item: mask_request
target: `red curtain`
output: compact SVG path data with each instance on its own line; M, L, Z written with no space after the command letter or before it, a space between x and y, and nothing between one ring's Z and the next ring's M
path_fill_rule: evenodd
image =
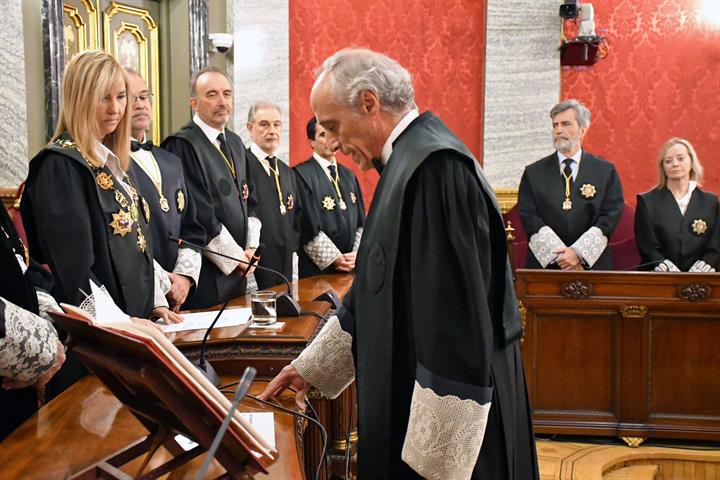
M688 139L694 146L706 171L704 188L717 193L720 189L720 164L716 158L720 147L720 24L713 25L703 9L705 2L715 9L720 9L716 3L696 0L667 0L648 2L628 2L624 0L595 0L596 26L610 41L610 55L588 70L565 70L562 74L562 98L578 98L590 108L593 118L585 145L588 150L612 161L617 165L623 184L626 201L634 205L636 194L652 188L656 181L655 163L660 146L670 137L679 136Z
M290 120L292 127L290 137L291 165L306 160L312 153L305 134L305 126L312 113L309 103L309 95L314 79L313 73L328 56L340 49L348 47L365 47L385 53L398 61L410 71L414 78L416 98L420 111L431 110L440 116L480 160L482 153L483 124L485 28L486 0L389 0L381 1L329 0L289 0L290 67ZM353 169L360 181L366 205L369 205L378 177L375 172L361 172L348 157L339 154L337 160Z

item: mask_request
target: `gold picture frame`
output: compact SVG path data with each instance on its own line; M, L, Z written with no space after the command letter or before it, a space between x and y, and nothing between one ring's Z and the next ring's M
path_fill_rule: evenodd
M151 134L153 143L160 144L160 120L159 53L158 26L148 10L126 5L113 1L104 12L104 23L103 30L105 51L115 56L124 67L130 67L138 71L145 80L154 96L152 107L152 123Z
M98 43L98 32L97 9L95 4L89 0L67 0L63 2L63 20L65 61L69 62L73 55L84 50L99 48Z

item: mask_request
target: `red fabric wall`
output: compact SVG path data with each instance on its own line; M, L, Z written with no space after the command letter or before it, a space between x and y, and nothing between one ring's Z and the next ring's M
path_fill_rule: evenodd
M312 113L309 103L309 95L314 79L313 73L327 57L339 49L349 47L365 47L382 52L396 59L413 74L416 98L420 111L431 110L440 116L480 160L482 152L484 98L485 0L389 0L381 1L331 0L289 0L290 72L290 140L291 164L300 163L312 154L305 133L305 126ZM361 172L348 157L338 154L338 160L351 168L358 175L367 207L379 177L374 171Z
M593 118L585 143L587 149L614 162L621 176L627 202L635 205L635 195L651 188L656 180L655 162L660 146L672 136L683 136L693 144L706 171L704 189L720 192L720 163L717 158L720 149L720 24L712 25L702 8L704 3L715 9L720 9L718 3L695 0L667 0L647 2L628 2L624 0L594 0L596 28L609 39L611 49L608 57L587 70L564 70L562 74L562 98L577 98L590 108Z

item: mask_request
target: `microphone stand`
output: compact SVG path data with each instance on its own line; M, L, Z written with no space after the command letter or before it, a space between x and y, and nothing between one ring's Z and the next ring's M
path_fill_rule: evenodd
M300 316L301 307L292 296L292 291L290 281L279 271L260 265L254 265L256 269L270 272L280 277L286 285L286 293L276 293L276 311L278 316L289 316L296 317ZM187 246L196 250L209 253L247 265L251 265L248 261L227 255L188 241L169 235L169 240L178 243L179 246Z
M232 299L232 294L226 300L217 314L213 321L207 329L200 346L200 356L197 362L192 362L203 374L209 381L212 384L216 387L220 385L220 380L219 376L210 363L206 359L206 347L208 338L216 323ZM241 275L238 282L243 280L251 269L259 260L265 247L265 244L260 244L257 248L254 255L248 263L248 267Z
M246 395L250 387L257 372L255 368L247 366L239 382L230 408L220 428L216 434L208 451L205 459L196 477L199 480L203 480L210 464L233 417L234 413L240 402Z

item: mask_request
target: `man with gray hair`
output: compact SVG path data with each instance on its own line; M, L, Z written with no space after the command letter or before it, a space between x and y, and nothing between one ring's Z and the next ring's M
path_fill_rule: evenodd
M357 259L355 280L342 308L327 323L312 343L269 384L262 397L275 396L290 384L297 388L299 404L311 385L332 399L357 378L359 407L358 478L389 479L538 479L537 461L518 341L522 331L507 254L503 222L495 197L471 152L433 113L417 111L411 76L399 63L382 54L362 49L349 49L338 52L325 61L311 92L311 106L331 145L339 148L365 170L375 167L382 172L364 228Z
M609 270L614 267L608 242L622 214L624 203L621 182L613 164L582 149L582 141L590 125L590 111L577 100L571 99L557 104L551 111L553 144L556 152L527 166L521 180L518 197L518 210L530 244L526 268L559 268L565 270Z
M251 142L246 151L248 166L248 181L250 190L249 215L261 225L259 242L265 244L265 251L258 265L280 272L289 279L297 276L297 251L299 244L299 232L300 204L295 175L289 167L276 156L283 124L280 107L273 103L259 100L250 106L248 114L247 129L251 137ZM280 283L278 275L259 269L254 274L259 289L264 289Z

